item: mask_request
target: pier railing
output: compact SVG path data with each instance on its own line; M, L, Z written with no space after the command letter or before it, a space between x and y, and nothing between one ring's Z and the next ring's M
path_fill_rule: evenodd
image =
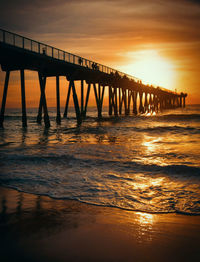
M124 73L120 71L104 65L87 59L68 52L62 50L46 44L42 43L20 35L15 33L13 33L3 29L0 29L0 42L1 42L26 50L30 51L34 53L41 54L45 55L54 59L65 61L65 62L81 66L93 70L97 70L104 73L108 74L112 74L116 75L117 74L121 77L127 77L127 78L136 82L142 83L142 80L134 76ZM154 85L151 85L152 87L157 88L164 91L165 92L176 94L176 92Z
M94 70L98 70L104 73L109 74L114 74L118 73L121 77L125 76L135 81L141 81L141 80L133 76L124 73L107 66L95 62L76 55L62 50L54 47L31 39L2 29L0 29L0 42L1 42L30 51L39 54L44 54L52 58L64 61L70 63L85 67Z
M0 51L2 71L6 71L0 116L0 127L3 127L4 116L10 71L15 70L20 70L21 90L22 116L22 123L23 127L27 127L25 88L25 80L24 67L38 71L39 82L40 86L40 99L38 111L37 122L41 123L43 112L44 114L44 120L46 129L50 127L45 91L46 80L48 76L48 70L46 75L40 72L41 68L39 62L39 67L35 66L35 58L42 61L44 60L47 62L46 67L49 61L50 65L54 64L53 69L49 76L56 76L56 91L57 113L56 121L59 125L61 123L60 104L60 91L59 76L63 74L63 67L59 68L57 72L57 61L63 61L58 64L64 66L64 74L70 74L72 70L66 70L65 65L72 67L72 63L74 68L83 69L79 71L85 72L81 79L81 89L80 106L75 86L76 79L70 78L65 107L64 117L67 117L70 95L72 93L78 126L86 116L87 109L91 86L92 85L94 89L94 93L98 112L98 118L102 118L102 109L105 87L108 87L109 101L109 115L115 115L122 114L122 108L124 108L125 115L130 115L131 100L133 105L132 112L135 114L155 111L185 106L185 99L187 95L183 93L179 94L160 87L145 85L137 78L101 64L53 47L5 30L0 29ZM16 62L15 53L20 54L22 59L26 60L27 54L31 54L29 67L21 65ZM84 94L84 82L87 87L86 97ZM91 74L87 74L90 69ZM62 71L59 75L59 69ZM136 106L139 101L140 105ZM14 59L14 63L10 60ZM106 81L102 81L105 77ZM31 68L31 61L33 65ZM99 77L92 77L97 75ZM10 62L11 68L9 66Z

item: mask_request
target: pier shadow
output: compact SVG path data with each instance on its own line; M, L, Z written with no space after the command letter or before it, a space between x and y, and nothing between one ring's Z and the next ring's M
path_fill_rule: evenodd
M81 215L85 207L80 203L73 201L54 200L49 198L45 196L29 194L10 189L0 187L0 237L1 241L11 238L19 239L26 238L30 235L34 236L34 234L37 239L38 236L53 235L61 231L64 227L66 231L72 228L77 228L82 225L83 221ZM90 221L92 224L95 220L94 217L90 217Z

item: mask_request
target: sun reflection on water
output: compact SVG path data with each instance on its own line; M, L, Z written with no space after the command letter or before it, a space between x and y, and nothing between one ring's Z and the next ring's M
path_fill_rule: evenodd
M138 212L135 214L139 215L139 219L140 225L148 225L146 224L152 225L154 222L154 218L153 214L145 213Z
M153 226L155 222L154 219L154 215L152 214L146 213L136 212L136 214L138 217L137 221L139 225L138 234L138 242L142 244L144 244L146 242L151 242L153 239Z
M158 143L160 140L160 138L156 138L148 137L145 136L142 145L146 147L146 151L148 152L152 152L156 150L157 145L155 144Z
M165 181L166 183L166 181L165 177L146 177L146 176L142 174L139 174L135 175L135 178L134 183L132 183L133 188L142 189L151 188L149 187L156 186L161 186Z

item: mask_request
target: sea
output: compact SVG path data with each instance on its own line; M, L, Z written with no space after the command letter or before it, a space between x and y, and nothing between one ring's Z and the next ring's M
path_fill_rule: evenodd
M91 106L88 110L88 115L81 125L77 125L74 109L70 107L68 119L62 119L61 125L56 124L56 108L49 108L51 125L50 129L45 129L44 124L36 124L37 109L27 109L28 125L26 129L22 128L20 109L7 109L3 129L0 129L0 186L38 195L45 195L55 199L65 199L74 200L94 205L104 206L136 211L155 213L180 213L190 215L200 215L200 105L189 105L184 108L163 111L156 114L149 114L122 116L108 116L108 108L104 107L102 120L97 118L97 109Z

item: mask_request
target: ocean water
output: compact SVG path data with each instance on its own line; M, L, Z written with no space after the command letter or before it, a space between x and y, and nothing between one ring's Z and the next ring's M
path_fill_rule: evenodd
M16 189L20 191L41 195L45 195L58 199L72 199L91 204L116 207L124 209L156 213L167 213L172 212L188 214L200 214L200 105L193 106L166 111L153 115L109 117L106 108L104 108L103 119L98 122L96 108L89 108L88 117L81 125L77 127L74 110L70 108L69 119L63 119L60 126L55 123L56 112L54 108L49 109L51 124L50 129L46 130L43 124L39 126L36 122L37 109L28 109L28 127L25 131L21 126L21 111L17 109L7 110L3 129L0 130L0 185Z

